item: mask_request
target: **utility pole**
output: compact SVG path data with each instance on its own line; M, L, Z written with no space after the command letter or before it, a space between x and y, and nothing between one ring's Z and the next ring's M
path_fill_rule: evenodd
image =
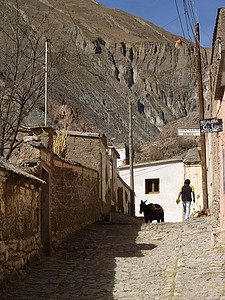
M46 38L45 45L45 60L44 64L45 78L45 128L47 125L47 77L48 67L47 63L48 53L48 42L51 40L47 39Z
M134 195L134 184L133 167L133 136L132 119L132 103L130 98L129 100L129 157L130 175L130 179L131 197L131 215L134 216L135 216L135 212Z
M202 77L201 66L200 45L199 26L198 22L195 26L195 43L196 63L197 77L198 87L199 107L199 117L200 121L205 119L204 118L204 105L203 92ZM200 133L201 154L202 177L203 202L203 209L208 209L208 199L207 180L206 159L206 148L205 137L205 133Z
M110 115L113 110L111 109L107 109L108 115L108 139L110 142Z

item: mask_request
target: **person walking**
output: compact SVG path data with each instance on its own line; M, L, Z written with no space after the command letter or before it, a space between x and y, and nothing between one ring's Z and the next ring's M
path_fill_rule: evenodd
M190 180L188 179L187 178L184 182L184 184L180 189L178 196L178 200L182 194L182 201L184 213L184 218L185 220L189 219L190 210L192 198L193 195L193 201L195 204L195 196L194 189L192 185L190 185Z

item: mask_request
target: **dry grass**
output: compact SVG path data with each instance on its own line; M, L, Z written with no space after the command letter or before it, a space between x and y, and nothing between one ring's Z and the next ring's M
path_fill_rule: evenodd
M68 140L69 136L68 135L68 131L65 125L62 131L58 131L57 134L56 139L54 141L53 148L53 152L59 156L64 157L66 156L66 153L68 144Z

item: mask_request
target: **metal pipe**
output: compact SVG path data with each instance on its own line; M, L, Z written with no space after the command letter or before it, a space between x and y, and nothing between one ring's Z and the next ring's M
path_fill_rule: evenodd
M45 60L44 64L45 78L45 128L47 125L47 77L48 67L47 63L48 53L48 44L49 40L47 39L46 38L45 45Z
M135 211L134 194L134 182L133 165L133 135L132 118L132 103L130 98L129 100L129 156L130 174L130 179L131 197L131 215L134 216L135 216Z

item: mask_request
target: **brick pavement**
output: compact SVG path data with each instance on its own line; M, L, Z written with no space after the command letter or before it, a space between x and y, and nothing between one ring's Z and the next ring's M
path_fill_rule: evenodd
M114 214L112 222L93 224L80 231L75 233L61 246L53 257L47 258L39 265L32 268L25 279L9 286L3 293L0 299L26 300L30 299L71 300L119 299L123 300L174 299L194 300L201 299L225 300L225 247L214 247L211 242L211 231L219 226L212 217L203 217L180 223L160 223L144 224L139 220Z

